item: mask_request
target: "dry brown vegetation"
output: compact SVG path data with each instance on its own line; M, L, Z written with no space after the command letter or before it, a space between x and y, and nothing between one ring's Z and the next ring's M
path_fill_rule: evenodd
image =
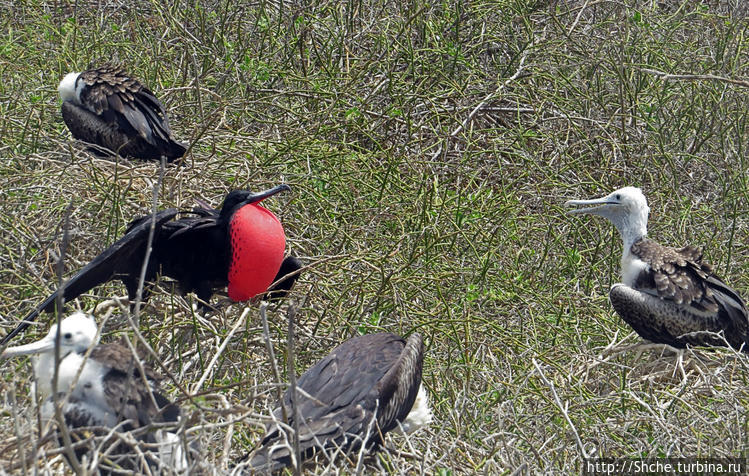
M363 331L422 332L427 350L423 377L436 413L432 427L409 438L388 437L388 450L364 461L366 472L449 474L577 473L583 457L747 456L748 358L728 350L689 350L681 360L661 350L611 352L640 340L610 309L607 288L618 279L620 240L604 220L568 217L561 205L566 199L599 196L623 185L641 186L652 205L650 235L665 244L699 244L727 282L749 297L749 216L747 100L749 67L747 7L740 1L543 1L511 0L423 2L173 2L5 2L0 7L0 331L4 332L54 288L65 210L71 202L71 242L64 265L68 276L120 236L130 218L147 213L158 174L157 164L96 159L71 140L60 118L56 87L64 73L116 60L149 85L166 104L176 136L191 145L184 167L168 167L159 193L159 207L192 207L196 198L217 206L230 188L262 189L286 181L294 190L267 202L285 225L289 249L309 265L288 303L269 312L270 332L282 370L286 355L286 305L298 307L296 369L302 371L343 340ZM275 404L273 379L257 308L222 302L220 312L203 316L192 311L193 297L173 297L167 290L156 295L140 316L143 335L175 378L164 382L170 396L181 400L208 469L222 474L260 439L263 418ZM38 454L32 465L43 472L67 470L52 444L37 448L36 410L29 397L30 365L22 360L1 363L0 468L21 474L19 447ZM86 311L125 288L114 282L77 302ZM308 471L350 473L357 465L339 458L331 468L321 463ZM105 330L133 335L124 320L114 314ZM45 333L53 317L45 315L24 342Z

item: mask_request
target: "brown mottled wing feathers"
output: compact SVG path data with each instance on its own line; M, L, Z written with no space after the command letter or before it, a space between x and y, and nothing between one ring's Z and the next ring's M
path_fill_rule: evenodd
M689 246L679 249L663 246L654 241L646 239L641 239L633 244L631 250L633 254L650 265L652 273L648 273L640 279L652 279L652 287L656 290L659 297L671 300L680 305L696 305L710 312L718 312L719 306L706 281L707 277L712 275L712 268L706 263L702 263L702 254L699 249ZM648 283L638 282L636 287L647 287Z
M135 79L130 77L120 68L111 65L107 65L102 67L86 71L80 74L80 78L89 86L82 91L81 101L85 104L93 107L95 113L100 115L112 105L108 98L113 95L117 95L119 107L126 103L132 103L135 97L143 88L141 84Z
M679 249L662 246L652 240L642 239L632 245L631 252L649 265L650 269L640 273L632 288L622 285L615 286L610 293L611 302L618 314L642 336L648 339L673 345L696 344L719 345L726 341L735 348L749 349L746 345L749 341L749 323L746 306L740 295L714 274L710 265L702 261L701 250L690 246ZM714 338L704 333L722 332L725 340Z
M150 388L155 385L154 379L156 375L144 364L144 370L149 382L144 381L136 358L126 345L118 343L97 345L91 352L90 360L101 366L104 373L102 383L106 404L109 408L101 407L98 403L87 401L85 389L77 395L71 395L70 400L65 407L65 419L74 441L96 436L101 438L76 448L76 455L80 458L89 451L99 451L101 456L97 474L110 474L110 468L118 468L113 474L147 474L145 464L154 468L159 462L150 451L144 452L132 439L153 444L159 442L159 436L150 428L151 423L178 422L180 415L180 409L155 390L151 393ZM112 437L111 427L116 425L117 431L132 432L128 438Z
M411 410L415 401L421 382L424 346L422 339L418 332L410 335L396 362L388 371L378 384L378 393L383 406L380 410L378 420L381 431L386 432L391 430L397 426L397 422L404 420Z
M108 404L120 415L120 421L127 419L131 420L133 428L145 426L153 422L164 421L164 407L169 406L166 398L154 390L152 399L151 391L145 383L136 360L128 347L119 343L111 343L97 346L92 351L90 358L95 360L109 369L103 379L104 389ZM159 377L145 364L144 369L149 385L154 385ZM171 414L169 420L176 420L176 415Z
M131 351L124 341L124 338L118 342L98 345L92 351L91 358L103 364L120 373L125 374L133 373L133 375L140 376L140 371ZM142 365L148 380L155 381L160 380L160 376L153 371L148 365Z
M98 116L106 119L104 123L113 123L122 126L127 125L121 132L116 126L113 131L108 131L98 134L113 135L118 139L103 140L103 145L115 151L127 155L144 158L158 158L162 154L171 159L183 156L185 147L173 140L165 108L151 91L118 67L108 65L81 73L80 77L88 87L82 89L80 100L87 109ZM131 140L126 133L128 128L133 130L142 142ZM96 125L88 127L104 130L102 126ZM119 131L123 138L116 136ZM74 133L77 138L84 138ZM110 145L116 146L114 150Z

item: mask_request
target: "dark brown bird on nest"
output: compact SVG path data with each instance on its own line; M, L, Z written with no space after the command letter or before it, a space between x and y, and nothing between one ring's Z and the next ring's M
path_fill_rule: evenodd
M68 73L59 84L58 91L62 101L62 117L74 137L82 141L99 146L94 152L141 159L160 160L163 155L169 163L183 156L186 150L185 146L174 140L164 107L151 91L119 67L108 65L82 72Z
M274 413L275 422L268 424L267 433L256 450L245 458L252 472L275 472L293 464L294 452L289 442L293 439L289 434L289 428L298 427L300 455L302 461L321 451L331 457L340 451L349 454L362 448L375 449L384 443L383 436L392 429L408 433L430 424L432 417L426 393L421 383L424 348L421 336L415 332L406 339L392 333L377 333L355 337L346 341L308 370L297 380L296 411L292 407L290 390L284 395L283 402L288 414L288 424L281 423L283 412L279 407Z

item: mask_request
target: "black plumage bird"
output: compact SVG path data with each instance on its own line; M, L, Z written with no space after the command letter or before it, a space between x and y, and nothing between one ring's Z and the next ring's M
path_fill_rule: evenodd
M289 256L284 259L285 239L283 228L275 215L259 204L262 200L282 191L290 190L289 185L281 185L260 193L237 190L227 194L221 209L197 208L185 213L172 208L155 213L155 228L151 255L146 267L145 282L153 282L160 273L177 281L182 293L194 292L203 302L208 303L215 290L227 286L229 297L235 301L244 301L269 290L274 298L284 297L298 277L301 264L296 258ZM71 300L96 286L117 278L125 284L131 304L136 297L153 215L137 218L131 223L124 236L99 255L63 285L65 302ZM0 341L1 346L26 328L42 312L54 312L59 291L57 290L31 311L17 327ZM148 289L144 289L143 298L148 298Z
M602 198L590 200L571 200L565 203L569 206L590 206L570 212L593 214L607 218L615 225L622 238L624 246L622 258L622 283L613 284L609 294L612 305L618 314L642 337L651 341L681 348L690 345L725 346L727 342L733 348L749 352L749 323L746 306L740 295L714 273L711 266L703 260L701 251L694 247L675 248L662 245L646 237L649 209L646 198L638 187L624 187Z
M62 117L68 128L76 139L100 146L124 157L158 160L164 155L169 162L182 157L187 149L174 139L164 107L151 91L119 67L107 65L79 73L68 73L59 84L58 91L62 101Z
M410 432L429 424L432 417L425 391L421 384L423 353L422 337L415 332L406 339L391 333L378 333L355 337L338 346L326 357L305 372L297 381L298 423L301 458L307 459L317 452L341 449L345 454L363 447L374 449L383 443L382 437L389 431L399 429ZM249 466L253 471L274 472L292 464L292 438L279 424L271 423L259 447L248 456ZM290 419L286 428L294 426L294 413L289 389L282 400ZM274 419L280 421L283 413L279 407L274 413Z

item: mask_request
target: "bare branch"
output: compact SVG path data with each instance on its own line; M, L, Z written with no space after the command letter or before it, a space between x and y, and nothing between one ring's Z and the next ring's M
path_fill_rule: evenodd
M659 77L664 80L702 81L718 81L745 87L749 87L749 81L729 78L719 76L710 74L672 74L648 68L635 67L640 71L658 76Z
M62 358L60 351L61 341L60 330L60 323L63 318L64 306L64 292L65 282L63 277L64 271L64 263L69 243L70 216L72 211L73 202L71 201L66 208L64 221L63 232L60 254L57 269L59 290L56 301L56 317L57 331L55 336L54 359L54 369L52 383L52 398L54 410L54 416L58 426L58 430L62 438L66 456L75 473L80 475L85 473L72 447L72 441L62 411L62 407L65 402L61 403L58 399L59 392L58 387L59 368Z
M588 456L577 430L570 418L568 412L568 406L562 404L561 400L558 395L552 382L547 379L537 362L533 357L532 362L544 383L548 386L552 394L554 401L573 432L573 434L582 458L587 458Z
M284 423L288 421L288 415L285 407L283 403L282 381L279 370L277 366L269 331L267 319L267 313L268 301L262 301L260 305L259 310L261 317L264 338L268 352L271 366L275 380L278 384L276 387L277 397L279 401Z
M526 46L520 59L516 70L513 75L508 78L493 91L486 95L480 103L472 109L468 116L464 120L445 140L446 147L448 147L452 140L463 130L467 127L474 118L478 112L482 110L488 102L501 93L505 89L507 85L516 80L523 73L525 66L525 62L528 55L533 46L533 42ZM443 147L441 144L429 159L434 162L443 152Z
M294 456L293 461L293 467L295 476L301 476L301 455L299 435L299 422L300 416L297 401L297 385L295 371L294 326L296 310L294 306L290 305L287 312L288 324L287 350L288 368L288 374L290 386L290 392L291 410L293 417L292 423L293 433L292 443Z

